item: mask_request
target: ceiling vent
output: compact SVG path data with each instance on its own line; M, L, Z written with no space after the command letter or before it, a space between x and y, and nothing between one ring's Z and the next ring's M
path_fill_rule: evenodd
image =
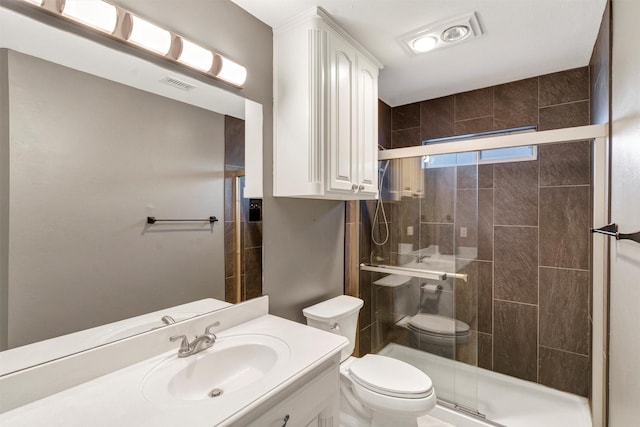
M160 80L160 82L178 89L185 91L189 91L194 89L197 87L185 82L178 79L167 76L167 77L164 78Z

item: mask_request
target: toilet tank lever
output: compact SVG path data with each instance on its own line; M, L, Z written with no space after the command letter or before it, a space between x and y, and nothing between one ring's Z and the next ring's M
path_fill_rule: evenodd
M330 330L340 331L340 326L338 322L333 323L330 327Z

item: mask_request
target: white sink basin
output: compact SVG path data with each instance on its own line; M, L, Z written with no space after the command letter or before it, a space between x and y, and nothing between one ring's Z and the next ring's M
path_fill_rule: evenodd
M290 349L283 340L265 335L238 335L218 339L212 347L194 355L178 359L177 353L157 364L142 382L142 390L145 397L150 401L161 404L178 401L198 401L216 399L222 401L248 386L253 385L262 380L275 368L286 363L290 355Z

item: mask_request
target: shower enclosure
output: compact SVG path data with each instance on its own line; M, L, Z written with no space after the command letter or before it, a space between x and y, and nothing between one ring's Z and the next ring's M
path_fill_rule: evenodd
M523 129L508 135L486 135L425 142L423 146L380 151L380 201L361 203L360 252L360 294L370 307L370 324L360 331L362 339L370 339L370 351L405 360L426 372L432 379L440 403L433 415L458 425L559 426L591 426L589 398L600 392L594 379L603 364L597 350L602 343L603 242L591 236L590 228L605 224L605 129L596 125L577 128L540 132Z
M224 222L225 268L225 301L232 303L236 303L257 297L262 295L262 200L245 198L245 121L231 116L225 116L225 148L224 197L225 201Z

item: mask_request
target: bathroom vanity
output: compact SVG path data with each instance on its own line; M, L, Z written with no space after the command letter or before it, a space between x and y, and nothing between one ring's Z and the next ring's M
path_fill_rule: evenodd
M43 365L0 377L0 399L6 412L0 414L0 424L4 426L69 426L73 425L112 426L174 426L178 425L205 426L249 425L254 426L311 426L337 424L339 413L339 366L340 350L348 343L345 338L268 314L268 296L250 301L154 330ZM211 347L186 357L178 357L178 342L168 342L171 336L186 335L191 341L208 327L218 336ZM64 383L64 378L78 371L93 371L94 378L72 386ZM30 401L25 390L46 387L49 379L60 384L47 390L48 396ZM9 411L5 399L15 394L23 396L21 401L12 400L14 405L22 404ZM100 372L110 366L113 371L106 373Z

